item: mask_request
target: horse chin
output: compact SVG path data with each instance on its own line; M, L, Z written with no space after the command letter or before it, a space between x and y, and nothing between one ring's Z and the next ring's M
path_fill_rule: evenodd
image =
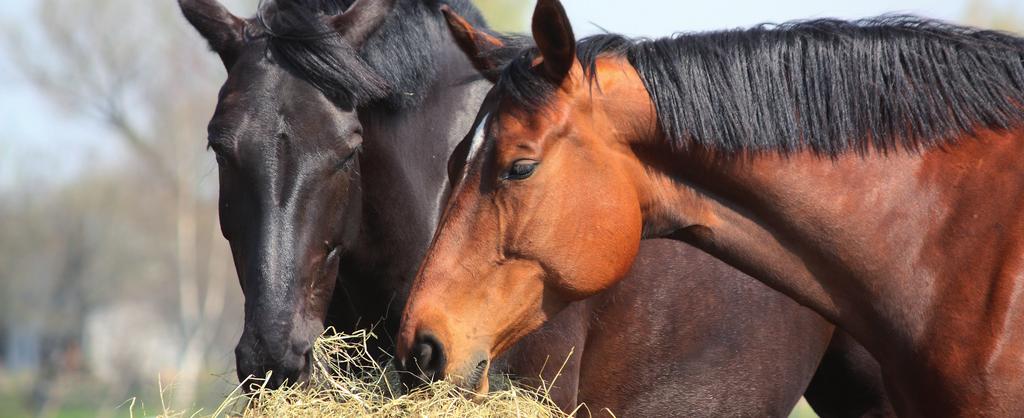
M481 400L486 397L489 393L490 388L489 385L489 375L485 372L477 386L477 388L474 392L474 398L477 400Z
M488 395L490 388L490 381L489 376L491 369L491 362L485 359L478 362L465 373L449 375L451 381L457 386L463 389L467 396L477 400L481 400Z
M486 396L490 389L489 384L490 360L485 360L478 363L467 380L469 384L469 388L474 394L476 399L480 399Z

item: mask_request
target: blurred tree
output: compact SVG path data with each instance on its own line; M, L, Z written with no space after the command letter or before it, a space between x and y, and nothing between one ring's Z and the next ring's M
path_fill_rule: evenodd
M37 411L44 416L59 409L63 383L75 362L61 361L86 344L83 323L124 304L143 305L171 323L178 351L173 402L177 405L191 405L196 395L196 381L209 368L227 372L232 366L231 348L240 329L240 297L227 244L220 236L216 210L216 173L212 155L205 151L205 128L225 73L217 58L185 22L173 1L145 2L134 0L32 0L34 15L21 22L1 22L0 59L18 70L20 77L65 114L54 117L58 120L88 120L103 127L102 132L127 151L128 160L109 166L92 166L72 180L56 182L45 167L52 156L3 155L4 162L15 161L27 168L10 190L0 191L0 333L15 328L28 347L36 347L41 370L35 384ZM532 3L519 0L476 0L496 30L524 31ZM103 388L109 399L92 399L118 405L138 387ZM252 14L258 0L221 0L240 15ZM155 382L156 376L126 376L121 382ZM119 343L127 350L146 348L144 343L127 339ZM119 369L128 374L132 366Z
M175 2L142 2L135 0L37 0L35 19L21 24L5 24L4 53L38 91L72 116L93 119L129 150L131 160L109 172L82 173L82 178L51 193L32 188L21 190L22 200L8 196L11 228L3 230L3 245L15 247L0 262L13 283L10 295L22 299L20 309L6 319L34 311L46 316L32 315L49 336L81 346L82 322L95 309L127 299L140 300L173 318L180 346L175 378L177 405L192 405L197 381L206 368L211 352L230 353L230 340L220 336L227 302L239 303L240 293L227 291L235 282L230 255L217 225L213 158L205 151L205 126L212 112L217 90L224 77L222 66L180 15ZM255 10L255 0L228 2L237 10ZM223 367L228 367L230 355L217 356ZM237 321L228 329L237 334ZM44 361L44 367L61 367Z
M513 0L473 0L473 2L482 11L490 26L494 29L505 32L524 32L529 26L528 14L532 9L535 1Z
M999 5L993 4L991 0L968 0L963 22L970 25L1019 33L1024 32L1024 20L1013 3L1009 4Z

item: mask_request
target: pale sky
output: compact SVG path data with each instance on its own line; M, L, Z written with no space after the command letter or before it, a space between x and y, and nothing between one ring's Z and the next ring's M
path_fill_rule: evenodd
M800 0L720 0L716 1L666 0L563 0L578 37L600 32L596 24L608 31L635 36L664 36L679 31L699 31L750 26L754 24L820 17L859 18L888 13L912 13L956 22L965 15L967 0L862 0L839 2ZM0 58L0 136L0 190L10 185L18 172L29 166L36 172L42 169L64 178L93 165L115 160L124 154L116 142L109 141L103 131L95 123L70 117L41 98L4 64L6 59ZM2 0L6 4L0 10L0 22L25 21L38 0ZM1024 0L989 0L993 4L1010 7L1018 11L1024 10Z
M639 36L664 36L679 31L700 31L746 27L767 22L778 23L790 20L823 17L831 17L851 19L867 17L888 13L911 13L939 19L956 20L963 16L967 0L872 0L838 1L786 0L721 0L717 1L697 0L562 0L578 36L599 32L594 23L611 32ZM992 0L994 4L1024 4L1021 0Z

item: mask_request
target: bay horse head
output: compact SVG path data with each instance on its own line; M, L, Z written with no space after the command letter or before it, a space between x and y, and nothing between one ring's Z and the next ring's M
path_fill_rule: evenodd
M502 42L477 29L451 11L445 10L452 33L479 71L497 83L482 108L473 131L455 151L449 165L455 186L432 246L414 284L398 341L398 359L429 377L448 377L471 389L486 390L489 361L573 301L580 300L604 290L627 273L639 248L643 225L637 194L630 180L640 167L629 159L630 149L612 147L599 138L638 115L604 113L601 103L577 106L590 97L586 78L575 53L576 40L564 10L558 1L542 0L537 4L532 27L537 56L520 68L506 68L498 78L492 70L499 64L491 61ZM531 86L545 91L545 101L530 109L502 92L507 76L519 71L538 81ZM618 82L616 75L600 80L603 86ZM641 85L637 100L648 100Z
M358 0L343 12L330 2L275 1L262 3L256 19L237 18L215 0L179 0L184 15L220 57L228 73L209 127L208 147L215 153L219 169L219 212L222 231L230 245L245 300L245 326L235 352L239 380L271 374L268 386L274 388L286 381L294 383L307 377L313 340L321 333L337 280L339 259L358 233L360 192L356 179L363 131L355 110L358 105L383 97L388 89L356 52L388 15L395 1Z
M910 16L885 16L855 21L820 19L642 41L607 33L577 41L558 0L539 0L532 23L536 46L496 72L490 58L498 44L449 12L451 31L477 69L497 83L480 111L474 132L452 156L454 189L405 309L397 349L399 361L433 375L451 378L469 389L484 390L490 360L572 301L596 294L621 280L643 236L681 239L746 272L847 330L878 359L898 413L908 415L1022 414L1019 336L1024 317L1018 310L1024 218L1020 216L1024 122L1024 38Z

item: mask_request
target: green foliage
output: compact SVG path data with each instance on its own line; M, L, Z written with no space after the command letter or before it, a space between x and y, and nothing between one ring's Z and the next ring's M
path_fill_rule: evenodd
M1022 16L1014 5L996 5L990 0L969 0L966 6L963 21L969 25L1024 34L1024 16Z
M532 9L535 1L511 0L473 0L473 3L482 11L490 26L494 29L505 32L523 32L528 28L529 22L529 13Z
M818 418L818 416L813 410L810 406L805 399L801 399L792 412L790 413L789 418Z

